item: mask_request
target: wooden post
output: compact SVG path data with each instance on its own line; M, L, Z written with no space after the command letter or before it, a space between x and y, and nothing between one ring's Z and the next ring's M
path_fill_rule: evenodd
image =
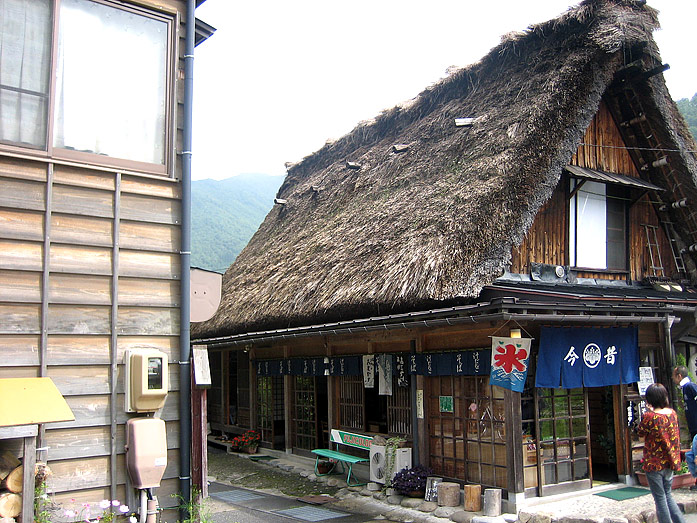
M284 385L284 415L285 445L286 453L291 454L293 446L292 435L292 422L293 404L294 402L292 380L295 377L288 375L283 375ZM290 358L290 351L288 347L284 345L283 350L284 359Z
M507 484L509 492L518 493L524 492L524 473L523 469L524 461L523 453L522 432L520 428L522 425L522 417L521 394L522 393L504 389L505 427L506 449L507 456L508 470Z
M481 511L481 503L482 505L481 496L481 485L477 484L470 484L464 486L464 509L467 511L477 512Z
M484 492L483 511L485 516L497 516L501 515L501 497L502 493L501 489L493 488L487 488Z
M254 347L251 347L247 354L249 369L249 400L250 402L249 407L250 411L249 418L249 423L250 429L258 430L258 394L256 366L253 363L256 357L256 351Z
M197 386L192 378L191 397L192 423L192 484L198 486L202 497L208 497L207 466L207 390Z
M458 483L450 482L440 482L437 487L438 506L455 507L460 505L460 486Z
M333 376L327 375L327 399L328 407L326 415L327 415L327 427L330 434L333 427L338 427L337 419L339 415L337 411L339 403L338 399L340 395L337 389L338 380ZM325 357L331 358L332 354L332 348L328 345L326 337L324 337ZM326 445L328 445L331 438L329 437ZM322 413L318 413L318 416L322 416Z

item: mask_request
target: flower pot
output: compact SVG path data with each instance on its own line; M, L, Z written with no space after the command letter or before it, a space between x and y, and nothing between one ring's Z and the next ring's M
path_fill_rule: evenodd
M247 447L242 447L242 451L248 454L256 454L257 452L257 446L245 446Z
M408 492L407 492L406 496L410 497L415 498L421 498L425 496L425 490L416 490Z
M327 461L321 461L317 463L317 469L318 473L323 474L327 474L332 470L333 466L333 464Z
M695 484L695 479L688 472L683 474L674 474L673 479L672 485L672 489L675 489L683 487L688 487ZM648 486L648 480L644 472L636 472L637 478L641 486Z

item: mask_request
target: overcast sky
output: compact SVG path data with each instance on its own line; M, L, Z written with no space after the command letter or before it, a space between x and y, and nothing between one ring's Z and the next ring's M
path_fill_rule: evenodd
M245 173L285 174L284 162L296 162L323 146L326 140L340 138L359 123L419 94L424 88L443 77L450 66L465 66L475 62L498 44L502 35L555 17L576 3L565 0L430 0L355 0L346 3L333 0L209 0L197 9L197 17L217 28L215 35L195 49L193 179L221 179ZM664 74L673 99L690 98L697 92L697 75L693 42L697 19L697 0L648 0L649 5L659 10L662 29L654 33L664 61L672 67Z

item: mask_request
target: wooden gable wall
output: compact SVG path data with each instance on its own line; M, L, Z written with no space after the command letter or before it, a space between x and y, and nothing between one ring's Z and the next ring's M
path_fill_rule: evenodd
M543 206L521 244L512 251L511 273L530 274L530 263L540 263L569 266L569 225L568 176L563 176L550 200ZM640 176L625 146L615 121L605 104L602 104L585 133L581 144L568 163L578 166L636 177ZM649 192L631 207L629 215L629 237L628 246L630 255L629 276L632 280L641 280L647 276L652 276L651 266L644 224L659 226L657 235L662 262L667 276L673 276L677 270L671 254L670 244L656 215ZM578 272L578 277L604 279L627 279L627 273L600 271L596 272Z
M104 499L127 500L125 453L125 422L132 416L124 410L124 350L131 348L155 348L169 355L170 391L159 416L167 422L168 465L160 488L156 489L161 508L173 508L179 504L170 494L179 492L179 364L180 307L181 163L178 155L172 176L156 176L87 164L65 162L0 149L0 349L0 378L50 376L76 416L74 422L47 424L40 445L48 447L47 456L53 475L47 485L56 503L87 502L94 504ZM183 84L177 70L183 70L185 3L178 0L155 0L141 3L172 14L181 23L176 29L178 65L172 73L176 80L175 148L182 151ZM165 510L162 521L176 521L176 510Z

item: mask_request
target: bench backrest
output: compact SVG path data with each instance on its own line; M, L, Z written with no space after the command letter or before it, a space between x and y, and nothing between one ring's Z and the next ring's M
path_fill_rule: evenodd
M372 443L373 437L364 435L347 432L336 429L331 429L331 434L330 438L332 442L345 445L364 450L369 450Z

